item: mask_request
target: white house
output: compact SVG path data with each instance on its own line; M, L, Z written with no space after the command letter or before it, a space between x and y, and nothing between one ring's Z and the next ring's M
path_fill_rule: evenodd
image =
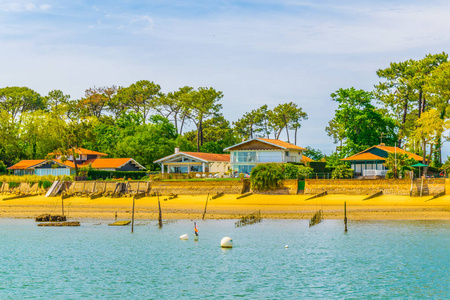
M261 138L254 138L224 149L224 151L230 151L230 162L232 170L239 173L249 174L254 166L260 163L286 163L291 162L304 163L308 159L303 156L303 151L307 149L280 140Z
M202 152L180 152L177 147L174 154L162 158L153 162L160 164L162 173L163 173L167 170L168 173L179 173L202 172L218 173L224 175L229 170L230 164L230 155L228 154L200 153Z

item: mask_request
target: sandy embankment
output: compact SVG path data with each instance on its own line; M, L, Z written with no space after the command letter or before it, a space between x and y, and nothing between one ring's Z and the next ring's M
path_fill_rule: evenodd
M278 219L309 219L317 209L323 209L325 219L343 219L344 200L347 202L347 217L351 220L429 220L433 219L450 220L450 195L431 200L431 196L422 197L394 196L384 196L364 201L365 195L332 195L305 201L310 196L300 195L253 195L240 199L236 199L237 195L226 195L208 202L206 218L211 219L236 219L243 215L260 210L263 218ZM101 198L93 200L86 198L73 197L64 200L65 213L71 219L94 219L113 220L117 211L118 219L131 219L132 198ZM33 218L42 213L61 214L61 197L46 198L41 196L2 201L5 195L0 195L0 218ZM166 196L160 196L163 219L201 219L204 210L206 195L196 196L182 195L175 199L165 201ZM136 200L135 213L135 219L158 219L158 203L156 197L147 197Z

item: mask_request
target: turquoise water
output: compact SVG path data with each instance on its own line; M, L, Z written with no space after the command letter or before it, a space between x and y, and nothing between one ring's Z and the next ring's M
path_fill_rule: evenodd
M136 299L206 299L243 297L249 299L309 298L332 299L366 299L419 298L442 299L450 298L450 221L367 221L349 222L349 232L344 234L342 221L327 220L309 229L307 220L265 220L261 223L236 229L232 220L198 221L200 236L198 243L193 240L193 222L185 220L167 224L160 231L155 221L139 223L132 235L129 227L108 227L105 222L83 222L81 227L67 228L37 227L33 220L0 220L0 299L80 299L109 299L113 298ZM225 236L233 237L234 249L220 249L220 239ZM190 235L189 241L180 241L179 236L186 233Z

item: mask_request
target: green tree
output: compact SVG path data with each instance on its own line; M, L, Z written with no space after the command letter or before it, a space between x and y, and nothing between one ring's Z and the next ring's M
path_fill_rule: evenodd
M300 126L301 120L307 119L307 114L296 104L292 102L284 103L277 106L271 111L269 113L269 125L273 130L276 139L279 139L281 133L284 128L286 131L288 142L290 142L289 129L295 129L295 144L297 141L297 131Z
M10 116L11 120L16 120L17 116L25 112L32 111L45 108L45 104L42 97L36 92L26 87L6 87L1 89L0 90L0 109L6 111Z
M409 158L407 154L397 153L398 154L393 153L389 153L387 158L386 159L384 164L388 170L390 170L393 175L394 178L398 178L400 176L405 179L406 172L411 170L410 166L416 163L417 162L413 159Z
M109 102L109 109L117 116L130 109L136 113L142 114L145 123L151 111L157 107L158 103L158 97L160 94L161 87L153 82L146 80L140 80L126 88L122 87L118 88L117 93Z
M197 128L197 150L199 153L200 148L203 144L204 140L203 135L203 122L212 116L217 115L222 107L222 105L218 103L223 96L222 92L216 90L212 88L207 88L201 87L194 91L191 99L190 108L192 112L190 118L195 124Z
M306 151L303 151L303 154L307 157L315 161L318 161L324 158L324 154L318 149L315 149L311 147L307 146L306 149Z
M255 137L262 135L263 137L266 136L268 137L268 128L267 128L269 120L267 116L268 112L267 105L264 105L259 108L252 111L244 114L242 118L238 119L237 121L233 123L235 131L241 138L246 139L252 139Z
M7 172L7 167L4 163L4 162L0 160L0 174L6 174Z
M450 121L442 119L440 113L436 109L432 109L422 114L421 118L416 121L416 128L414 131L414 137L422 143L423 157L423 164L428 160L430 163L433 152L437 150L434 141L438 140L442 137L444 132L450 128ZM427 146L430 146L430 151L427 160L426 153L427 155ZM426 173L426 169L425 167L424 173Z
M186 121L190 118L192 98L193 94L193 88L188 86L184 86L177 91L168 93L169 94L160 96L158 102L157 109L161 115L169 119L172 119L175 127L181 136Z
M390 117L385 115L384 112L377 109L372 105L373 93L352 88L348 89L341 89L331 94L332 100L339 104L338 108L335 112L335 116L332 121L345 132L345 143L339 156L354 154L379 143L380 137L383 133L383 141L387 144L394 145L397 139L395 121Z
M414 123L428 107L426 94L424 93L425 86L433 70L446 61L447 61L448 55L444 53L439 54L428 54L422 59L417 61L412 59L402 62L390 64L389 68L377 70L377 75L384 80L375 86L376 90L375 94L378 99L394 116L400 127L398 144L401 145L403 140L412 137L412 132L415 127Z

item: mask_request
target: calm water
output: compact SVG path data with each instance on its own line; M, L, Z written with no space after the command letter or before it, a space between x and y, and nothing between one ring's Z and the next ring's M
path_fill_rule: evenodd
M252 299L304 298L371 299L385 298L421 298L444 299L450 298L450 221L377 221L349 222L349 234L343 234L343 221L328 220L310 229L306 220L265 220L261 223L241 228L234 228L234 221L199 221L200 239L197 243L192 239L193 223L185 220L168 224L160 231L155 222L138 222L133 235L128 227L108 227L105 222L86 222L77 228L40 228L31 220L0 220L0 299L40 298L44 299L101 299L122 298L126 299L195 298L205 299L242 297ZM220 249L220 239L225 236L232 236L235 247L229 250ZM191 236L189 241L180 241L178 237L186 232Z

